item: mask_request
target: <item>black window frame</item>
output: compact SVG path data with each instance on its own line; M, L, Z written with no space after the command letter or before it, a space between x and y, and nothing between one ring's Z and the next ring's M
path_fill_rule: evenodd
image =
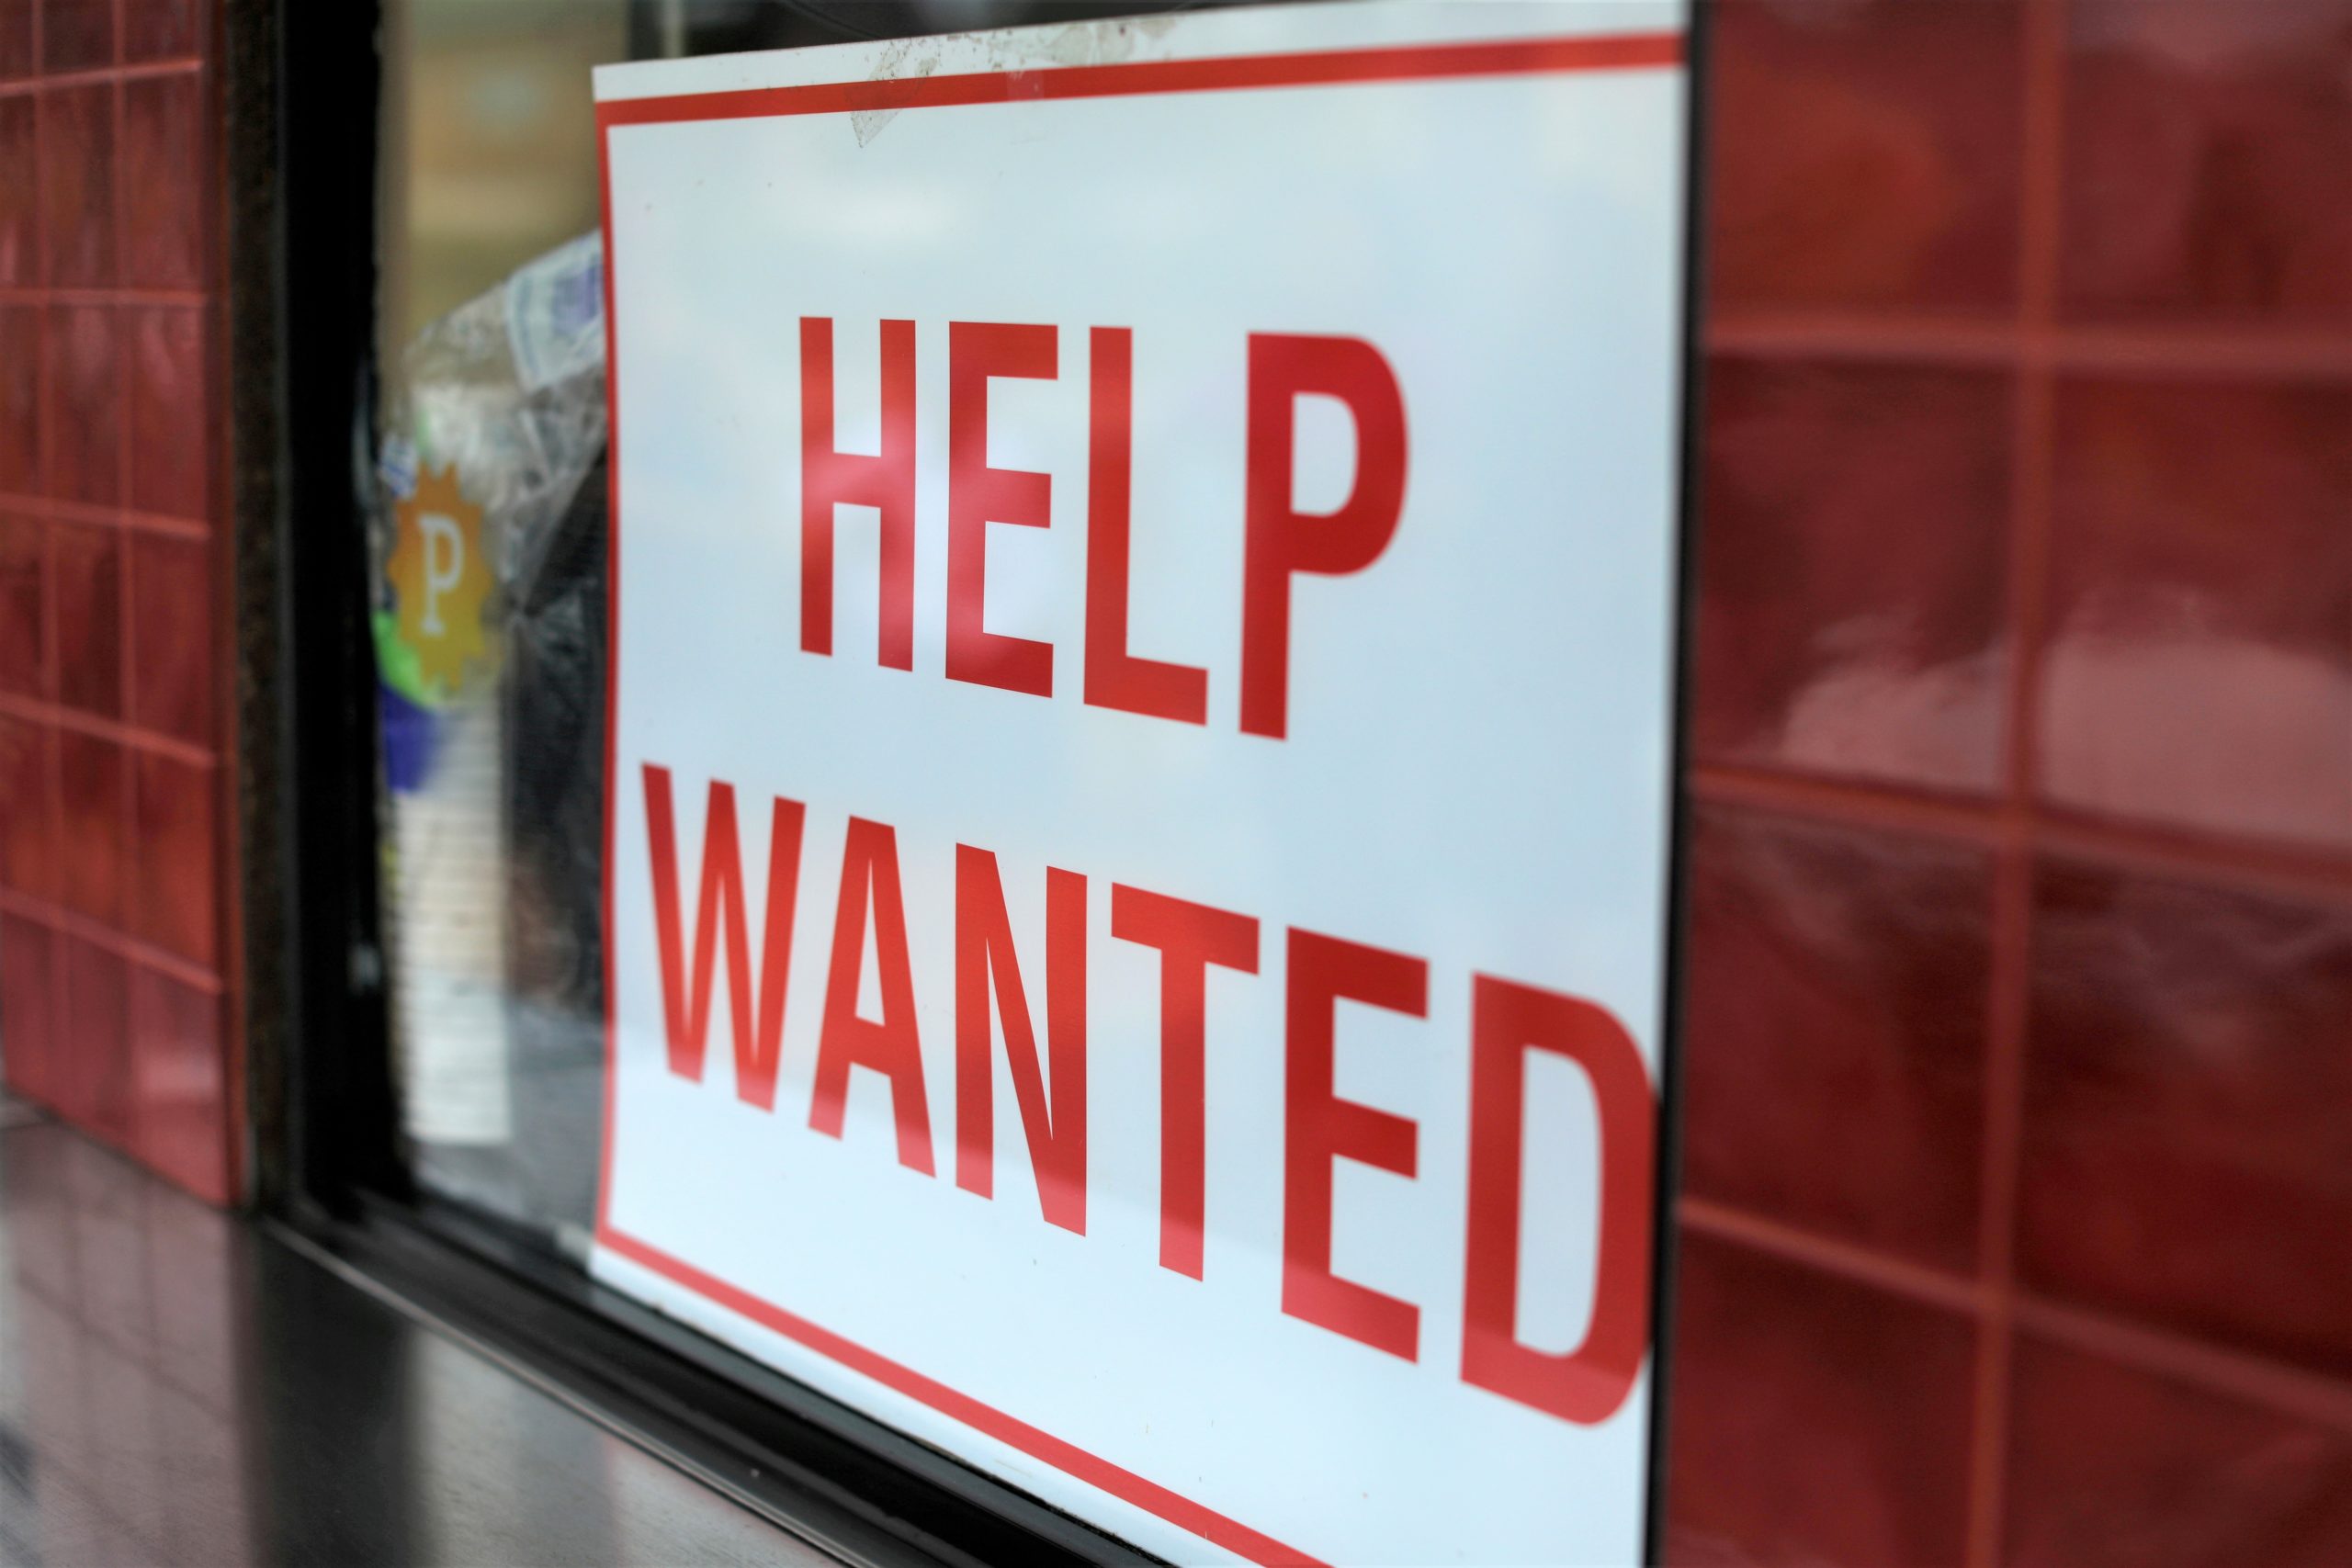
M417 1190L401 1162L388 1030L379 878L378 732L360 495L376 397L381 0L228 0L225 39L240 649L248 1066L255 1202L263 1221L300 1248L809 1542L857 1564L1143 1564L1157 1559L605 1287L503 1224ZM1663 1550L1674 1200L1680 1128L1679 1072L1688 803L1678 786L1673 808L1656 1226L1647 1539L1652 1557ZM1683 336L1679 623L1672 767L1681 778L1695 609L1697 430L1706 4L1693 0L1688 60L1690 161ZM877 14L844 0L772 0L826 26ZM1172 7L1131 0L1056 7L1068 19ZM641 42L648 0L632 0Z

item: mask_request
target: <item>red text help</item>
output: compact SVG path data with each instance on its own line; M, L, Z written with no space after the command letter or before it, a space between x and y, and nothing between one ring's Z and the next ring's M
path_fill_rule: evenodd
M1302 573L1345 575L1364 570L1386 548L1403 510L1408 437L1402 392L1391 365L1371 344L1353 338L1253 333L1249 338L1241 636L1239 730L1275 739L1287 735L1292 578ZM808 653L833 654L835 512L845 503L878 513L878 663L902 671L913 668L916 502L916 329L911 320L879 322L879 444L874 454L842 452L836 443L833 320L810 316L800 321L800 647ZM996 378L1057 379L1060 333L1055 325L956 321L949 325L949 459L945 675L951 679L1046 697L1056 690L1056 650L1052 643L986 630L988 531L991 525L1049 527L1051 476L988 463L989 382ZM1082 697L1086 704L1198 725L1207 722L1207 669L1136 655L1129 647L1133 339L1131 328L1093 327L1088 333L1089 413ZM1345 405L1356 427L1354 483L1347 501L1330 513L1300 513L1293 503L1298 398L1325 395Z

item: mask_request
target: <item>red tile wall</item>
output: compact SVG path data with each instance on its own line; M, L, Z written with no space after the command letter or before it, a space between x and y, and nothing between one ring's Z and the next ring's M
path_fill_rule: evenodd
M239 1193L243 1132L233 1042L228 713L227 554L217 358L221 342L218 80L210 57L218 6L184 0L0 0L0 1055L8 1085L215 1202Z
M1714 11L1702 524L1694 697L1684 1190L1669 1436L1668 1558L1678 1564L2077 1568L2352 1563L2352 0L1729 0Z

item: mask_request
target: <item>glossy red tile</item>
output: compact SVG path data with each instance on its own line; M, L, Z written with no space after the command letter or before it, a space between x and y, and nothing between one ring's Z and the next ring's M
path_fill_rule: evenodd
M121 609L122 601L121 532L112 525L52 524L51 533L56 623L56 688L61 703L110 718L122 713Z
M206 385L206 311L199 307L159 307L130 310L125 317L130 352L130 505L140 511L190 519L205 519L210 511L211 430Z
M0 886L45 901L58 898L63 873L56 790L57 733L52 727L0 712Z
M1989 790L1999 779L2007 627L2004 590L2010 440L2010 391L2006 378L1985 373L1903 367L1788 364L1725 356L1712 365L1705 417L1703 495L1692 736L1700 759L1957 790Z
M47 1106L54 1101L52 1064L58 1050L59 983L55 967L54 937L47 927L28 919L0 914L0 1067L5 1067L6 1086L16 1094Z
M2300 842L2332 854L2352 853L2352 386L2086 380L2061 389L2050 612L2041 708L2041 788L2063 807L2189 829Z
M1991 866L1985 852L1859 829L1797 822L1725 807L1698 810L1690 842L1684 1077L1684 1190L1766 1218L1962 1273L1975 1258L1984 1065Z
M1958 1563L1963 1539L1974 1334L1966 1320L1687 1231L1681 1242L1674 1341L1665 1560L1678 1568L1717 1568L1724 1563L1794 1568L1858 1568Z
M2352 1375L2352 903L2310 904L2064 863L2044 869L2037 885L2018 1257L2020 1280L2039 1292L2341 1375Z
M224 1409L192 1394L183 1382L165 1371L151 1383L156 1408L152 1441L160 1458L157 1506L169 1523L167 1540L242 1541L255 1539L253 1494L239 1433L243 1429L233 1415L242 1403L232 1401ZM158 1183L155 1206L177 1195ZM188 1311L185 1287L173 1312ZM159 1326L174 1313L161 1313Z
M40 190L48 281L55 285L89 288L110 287L115 281L116 216L114 194L114 86L102 84L45 90L38 96L41 144Z
M213 1203L231 1201L229 1124L220 998L140 967L134 975L132 1004L134 1139L139 1156L149 1166Z
M201 73L194 69L158 76L130 79L123 84L123 211L121 216L122 282L130 287L194 289L207 281L204 216L210 195L204 164L212 123Z
M37 101L32 93L0 96L0 286L28 287L39 282L39 186L36 159Z
M207 40L202 32L204 11L198 0L125 0L122 19L124 58L133 62L193 57L206 52Z
M2255 320L2352 328L2352 6L2344 0L2266 0L2254 4L2174 0L2075 0L2070 10L2074 56L2068 85L2064 289L2067 309L2081 318L2224 321Z
M0 304L0 494L39 494L44 491L40 389L43 357L44 313L38 306Z
M1717 310L1899 308L1941 311L2000 309L2015 299L2020 135L2020 6L2010 0L1973 0L1967 4L1737 4L1713 7L1708 232L1713 303Z
M2015 1349L2007 1518L2008 1568L2198 1568L2211 1564L2261 1564L2265 1568L2333 1568L2352 1560L2352 1434L2029 1337Z
M242 1325L235 1310L234 1280L243 1266L237 1219L222 1213L193 1213L168 1190L157 1187L147 1191L149 1219L145 1232L150 1276L182 1283L186 1290L172 1310L157 1317L157 1368L163 1378L221 1417L233 1417L251 1393L239 1385L236 1343ZM208 1287L223 1287L217 1295Z
M49 493L61 499L104 505L115 504L119 492L120 430L118 321L115 312L102 304L51 308L43 342L48 388L46 461Z
M38 1349L64 1359L62 1353L82 1337L82 1328L74 1319L78 1291L73 1251L73 1187L68 1158L28 1159L19 1143L14 1150L0 1143L0 1164L8 1179L13 1273L34 1289L18 1294L11 1305L29 1309L39 1303L56 1303L62 1314L51 1327L66 1331ZM73 1452L82 1435L71 1418L79 1400L67 1400L57 1409L39 1414L64 1418L61 1432L64 1452ZM55 1023L62 1029L64 1001L61 947L52 999ZM21 1328L29 1337L38 1326L28 1314ZM40 1370L42 1361L37 1355L28 1370ZM11 1319L12 1338L20 1331L18 1323Z
M80 1557L83 1562L116 1564L141 1561L140 1543L164 1539L167 1526L162 1512L162 1458L156 1450L157 1403L155 1383L144 1365L153 1354L146 1344L128 1345L122 1335L96 1331L85 1364L93 1425L107 1436L88 1479L98 1495L108 1499L105 1516L117 1539ZM82 1258L85 1264L96 1255L85 1233ZM115 1161L116 1168L127 1176L134 1173L128 1162ZM124 1225L116 1234L127 1233L135 1250L136 1234ZM132 1276L139 1285L146 1285L143 1272ZM152 1302L141 1301L150 1310L143 1315L152 1320Z
M209 547L204 542L139 534L129 543L132 660L130 714L135 724L194 743L209 745L214 741L215 692L220 668L214 643L214 597Z
M16 1247L16 1269L28 1288L19 1292L10 1323L11 1341L21 1348L25 1410L29 1421L58 1434L53 1461L42 1463L28 1490L32 1511L45 1516L28 1535L44 1565L57 1549L70 1550L67 1520L52 1518L68 1496L66 1472L84 1469L96 1446L85 1393L85 1362L90 1337L76 1319L71 1279L71 1216L66 1203L53 1190L62 1185L55 1167L39 1169L21 1158L10 1162L10 1194L14 1229L22 1224L24 1239Z
M115 56L114 0L36 0L41 8L40 31L44 69L51 73L88 70L112 64Z
M0 513L0 693L30 698L46 698L50 689L47 675L47 528L37 520Z
M38 62L34 48L33 12L37 0L0 0L0 80L28 77L36 73Z
M139 937L187 960L209 965L215 961L217 939L216 841L219 829L216 769L143 752L136 761L136 866L130 926Z
M62 1109L74 1121L96 1135L121 1148L130 1142L130 1086L128 1047L129 965L120 955L78 937L61 936L64 992L62 1050L56 1059L64 1091Z
M130 1163L85 1145L67 1167L73 1201L74 1269L77 1287L74 1299L80 1322L110 1361L148 1361L154 1352L155 1287L146 1269L144 1179ZM127 1145L132 1080L128 1021L134 964L120 960L110 972L119 976L123 992L118 1005L123 1020L120 1091L125 1134L117 1143ZM93 1413L101 1434L143 1420L147 1414L114 1390L93 1389ZM116 1456L102 1449L89 1472L103 1488Z
M60 760L61 896L64 903L86 916L110 925L117 921L121 911L129 819L129 783L126 752L116 743L69 730L56 736Z

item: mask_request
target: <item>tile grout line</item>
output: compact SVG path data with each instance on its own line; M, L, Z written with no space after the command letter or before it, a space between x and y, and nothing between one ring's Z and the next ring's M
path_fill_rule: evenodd
M203 301L198 320L203 386L201 432L205 478L208 658L210 668L210 743L222 757L211 794L217 867L225 864L232 872L215 876L214 943L222 983L214 1022L224 1046L221 1069L225 1111L217 1136L232 1189L244 1182L246 1168L245 1000L241 966L246 937L240 874L246 848L241 814L242 761L237 742L236 565L234 467L230 440L229 220L228 86L221 63L226 52L226 7L214 6L196 45L206 64L198 82L206 128L201 145L203 204L199 232L198 293Z
M24 303L27 298L38 298L66 305L88 304L140 305L193 310L204 308L209 301L200 290L128 287L76 287L47 288L27 285L0 285L0 303Z
M118 584L117 710L127 727L136 727L134 694L137 644L130 536L122 520L130 504L131 464L130 345L125 332L127 314L119 305L110 301L94 308L105 311L110 339L117 425L116 489L110 525L114 537ZM109 90L113 143L110 177L114 200L110 286L119 291L130 274L130 191L127 90L121 73L126 50L124 0L111 0L114 74ZM140 831L140 805L143 788L141 755L125 748L121 829L123 850L118 892L121 934L130 939L140 926L139 868L146 864ZM138 1022L133 998L125 998L122 1045L127 1122L138 1117L134 1064Z
M2054 854L2165 878L2188 878L2273 896L2340 903L2352 898L2352 860L2332 859L2306 846L2260 845L2200 836L2192 831L2063 816L2037 804L2030 807L2023 829L2036 854ZM1744 764L1700 763L1689 770L1693 794L1702 802L1766 810L1817 822L1905 833L1996 849L2015 828L2002 803L1925 792L1893 784L1819 776Z
M53 87L68 89L100 85L121 80L143 80L199 73L206 63L200 56L183 56L150 62L115 63L51 73L36 68L35 74L15 79L0 79L0 96L17 96ZM35 46L37 51L42 46L37 25Z
M2181 1331L2156 1327L2093 1306L2014 1291L2013 1315L2039 1337L2052 1339L2199 1390L2296 1416L2352 1433L2352 1380L2260 1354L2199 1339ZM1980 1280L1816 1233L1718 1201L1686 1196L1676 1203L1676 1220L1683 1230L1906 1302L1981 1321L1989 1307L1990 1293Z
M1846 823L1988 846L1999 840L2002 816L1996 804L1950 795L1931 795L1908 787L1815 776L1769 766L1698 762L1689 769L1693 796L1705 803L1750 807L1826 822Z
M2017 1290L2016 1269L2031 989L2035 808L2037 804L2040 676L2048 595L2055 450L2053 340L2063 217L2067 0L2027 0L2020 17L2022 97L2018 277L2022 355L2016 374L2007 570L2010 626L2002 841L1996 851L1992 911L1977 1270L1984 1299L1977 1337L1963 1552L1970 1568L1996 1568L2006 1556Z
M52 173L47 154L47 123L52 98L40 84L46 62L45 6L32 4L30 35L32 56L26 91L34 107L34 298L30 299L34 363L32 484L45 493L51 489L50 449L53 422L51 402L49 290L53 280L48 200ZM48 697L58 697L62 686L60 570L56 527L45 519L42 528L44 575L44 676ZM71 1028L66 1013L69 974L65 946L51 922L49 947L51 1043L47 1086L53 1100L62 1100L66 1057L61 1044ZM62 895L65 879L62 734L58 724L43 723L49 792L46 817L51 838L51 894Z
M165 757L195 767L214 768L223 765L223 758L210 748L141 727L89 715L63 704L32 701L0 692L0 714L56 730L104 740L138 753Z
M2294 333L2204 326L2184 328L2053 324L2037 333L2011 319L1890 311L1883 314L1736 310L1709 322L1703 346L1710 355L1736 358L1800 359L2011 370L2034 355L2038 336L2049 361L2062 370L2118 376L2225 378L2239 377L2337 383L2352 378L2352 340L2329 331Z
M225 757L216 795L220 838L232 866L243 866L249 847L243 808L245 768L239 733L242 707L238 615L240 562L232 384L235 380L231 304L234 267L228 7L213 7L198 45L208 72L203 84L210 126L204 149L210 199L206 208L203 267L208 528L219 535L211 548L213 578L211 656L214 660L212 743ZM249 928L242 874L221 877L218 903L223 988L220 1023L227 1047L223 1078L228 1113L221 1133L232 1186L251 1191L258 1158L251 1151L245 958Z
M213 529L206 520L129 509L103 507L77 502L0 491L0 512L100 527L119 525L134 532L192 539L209 539Z
M2020 837L1996 851L1992 896L1992 939L1988 976L1984 1115L1977 1265L1981 1296L1969 1464L1970 1509L1965 1560L1973 1568L1992 1568L2000 1561L2006 1497L2010 1367L2016 1300L2014 1260L2020 1176L2026 1040L2030 986L2032 860L2030 850Z
M2112 829L2095 821L2052 816L2043 810L2034 817L2030 832L2036 851L2118 869L2136 871L2165 879L2199 881L2267 896L2337 904L2352 899L2352 861L2325 859L2317 851L2229 845L2189 834Z
M128 522L133 501L133 420L130 366L135 348L125 334L127 281L131 272L129 243L128 94L125 71L128 62L127 0L111 0L115 73L111 89L114 144L112 164L114 192L113 290L117 297L98 303L108 314L113 338L118 426L116 531L119 601L118 705L127 725L136 727L137 644L131 538ZM125 1001L123 1035L127 1140L135 1148L143 1143L137 1131L141 1111L138 1084L139 987ZM140 755L126 755L127 815L124 839L130 866L144 863L139 840ZM125 919L123 935L130 938L132 920ZM125 960L135 966L139 958L127 951ZM150 1261L141 1248L141 1268Z
M104 303L112 336L118 427L116 462L117 491L113 512L119 589L118 708L127 725L136 727L140 718L136 583L128 516L133 503L133 365L137 347L130 334L130 308L118 298ZM127 11L127 0L112 0L115 75L111 89L114 137L113 182L116 195L112 287L119 297L133 276L130 163ZM122 934L136 942L145 907L141 869L147 864L142 827L146 754L127 750L125 760L126 813L123 824ZM140 1000L146 988L134 985L123 1007L124 1142L141 1164L146 1165L143 1101L138 1090L141 1027Z
M49 893L62 901L67 875L64 847L66 840L62 726L43 721L39 730L44 740L48 795L44 814L50 836ZM42 524L45 583L44 678L49 694L53 698L62 691L62 653L60 565L55 525ZM50 948L50 1056L45 1066L49 1089L54 1098L63 1078L66 1057L63 1043L70 1035L70 1020L66 1017L69 973L64 942L57 940L53 925ZM39 327L41 367L37 373L35 421L45 428L48 412L46 402L46 310ZM45 462L37 455L40 481L46 483ZM43 430L36 430L36 449L42 447Z
M2352 1383L2233 1348L2210 1344L2064 1303L2026 1295L2019 1298L2017 1316L2041 1339L2055 1341L2109 1360L2134 1367L2206 1393L2235 1400L2250 1405L2352 1433Z
M1895 1257L1866 1245L1835 1239L1725 1202L1686 1195L1675 1202L1676 1220L1683 1228L1912 1301L1974 1317L1983 1306L1978 1282L1967 1276Z
M60 901L40 898L9 888L0 888L0 912L42 925L56 934L97 947L127 962L207 994L217 994L226 986L223 977L212 967L119 931L111 924L69 908Z

